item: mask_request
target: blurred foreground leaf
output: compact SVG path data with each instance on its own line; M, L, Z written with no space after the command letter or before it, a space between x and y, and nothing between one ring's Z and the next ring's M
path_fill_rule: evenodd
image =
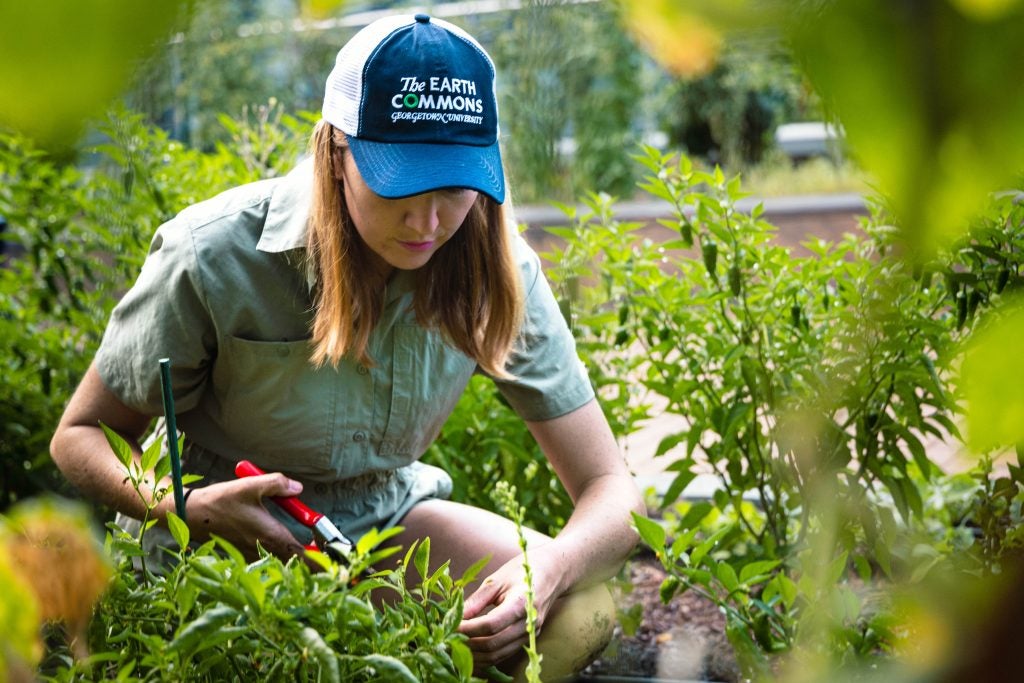
M709 66L728 32L759 30L783 38L826 105L843 126L850 151L877 180L879 192L887 197L912 247L926 253L946 245L966 230L969 219L981 211L990 192L1010 188L1024 165L1024 91L1017 86L1024 60L1024 4L1019 0L802 0L730 0L719 4L689 0L626 1L628 24L655 57L679 74L694 75Z
M717 59L728 33L739 30L744 31L758 30L781 23L785 6L776 0L752 2L748 0L721 0L712 3L705 0L623 0L624 14L628 28L658 61L677 75L696 77L710 71Z
M16 571L12 559L8 558L7 552L0 552L0 679L6 680L7 672L19 665L23 668L30 668L35 666L42 654L42 644L39 636L38 609L29 587Z
M820 8L794 13L790 32L795 52L824 101L834 106L853 152L876 177L913 245L928 250L947 244L966 229L968 220L982 208L990 192L1011 187L1024 162L1024 91L1016 87L1024 60L1024 12L1019 6L996 21L984 21L965 14L948 2L892 2L888 0L843 1L818 4ZM960 0L955 5L979 7L985 3Z
M300 0L299 5L303 15L312 18L323 18L328 17L337 13L343 8L346 0Z
M965 14L974 18L982 20L990 20L999 19L1007 13L1020 6L1022 0L951 0L952 4Z
M87 119L102 112L110 102L126 85L139 60L165 42L175 20L182 18L190 0L170 0L159 2L139 2L132 0L50 0L46 2L0 2L0 125L8 126L50 148L65 148L73 145Z
M987 327L980 329L972 336L965 354L962 370L967 406L967 440L972 449L981 452L997 447L1024 442L1024 383L1020 382L1024 374L1024 355L1012 352L1024 337L1024 302L1018 297L1007 314Z
M721 47L723 37L721 31L703 15L687 8L685 3L674 3L667 0L625 0L624 5L626 10L625 15L629 29L657 60L674 73L687 76L700 75L710 70Z

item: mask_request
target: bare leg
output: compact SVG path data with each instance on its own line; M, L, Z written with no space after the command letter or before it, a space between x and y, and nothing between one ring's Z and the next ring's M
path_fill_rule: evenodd
M394 539L394 543L407 547L416 540L429 536L431 544L431 568L450 560L452 577L459 577L475 562L489 554L491 558L474 583L467 587L467 595L471 594L485 577L520 552L515 525L510 520L479 508L442 500L429 500L416 505L401 522L405 530ZM543 655L542 668L544 680L556 680L579 671L597 656L608 642L614 625L615 613L610 594L603 585L596 585L561 597L553 607L538 638L538 651ZM552 540L545 535L527 528L525 533L529 547L536 547ZM521 661L509 662L507 669L515 672L516 680L522 680L526 661L524 656Z

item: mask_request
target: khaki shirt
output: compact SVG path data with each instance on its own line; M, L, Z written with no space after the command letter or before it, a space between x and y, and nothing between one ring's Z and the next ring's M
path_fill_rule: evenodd
M329 482L408 465L420 457L437 435L477 367L472 359L443 341L438 331L417 326L411 306L414 283L411 272L397 271L386 287L384 315L371 337L369 350L377 365L371 369L347 358L336 367L313 368L308 361L312 299L304 261L307 219L312 188L312 164L307 160L286 176L238 187L187 209L157 230L138 280L113 311L97 356L97 369L106 386L132 409L155 416L162 414L158 359L170 357L178 426L190 442L231 462L248 458L265 469L285 472L305 480ZM496 383L521 418L544 421L572 411L592 399L594 393L536 255L518 234L514 242L527 299L522 341L508 368L518 379Z

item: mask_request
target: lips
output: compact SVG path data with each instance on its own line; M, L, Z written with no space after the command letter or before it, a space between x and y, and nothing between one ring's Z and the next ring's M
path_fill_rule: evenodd
M428 251L433 248L435 241L403 241L399 240L399 244L410 251L419 252Z

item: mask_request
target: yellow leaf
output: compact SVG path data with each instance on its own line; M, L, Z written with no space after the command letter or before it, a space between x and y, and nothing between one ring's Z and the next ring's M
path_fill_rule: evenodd
M977 20L986 21L999 19L1020 6L1022 0L949 0L951 4L967 16Z
M44 2L0 2L0 124L8 126L51 148L72 147L87 119L101 113L124 88L140 60L148 53L166 44L174 21L184 18L187 1L139 2L135 0L48 0Z
M674 73L689 77L699 76L712 68L723 41L722 34L701 15L681 9L676 5L665 0L628 0L625 4L627 26L653 57Z
M7 657L17 657L20 661L19 666L33 669L42 655L42 643L39 638L38 608L31 589L25 580L20 577L13 565L13 558L9 558L3 546L3 535L0 531L0 678L4 678L5 672L14 667L15 662L7 661Z
M337 14L345 4L345 0L300 0L301 13L305 16L315 18L325 18Z

